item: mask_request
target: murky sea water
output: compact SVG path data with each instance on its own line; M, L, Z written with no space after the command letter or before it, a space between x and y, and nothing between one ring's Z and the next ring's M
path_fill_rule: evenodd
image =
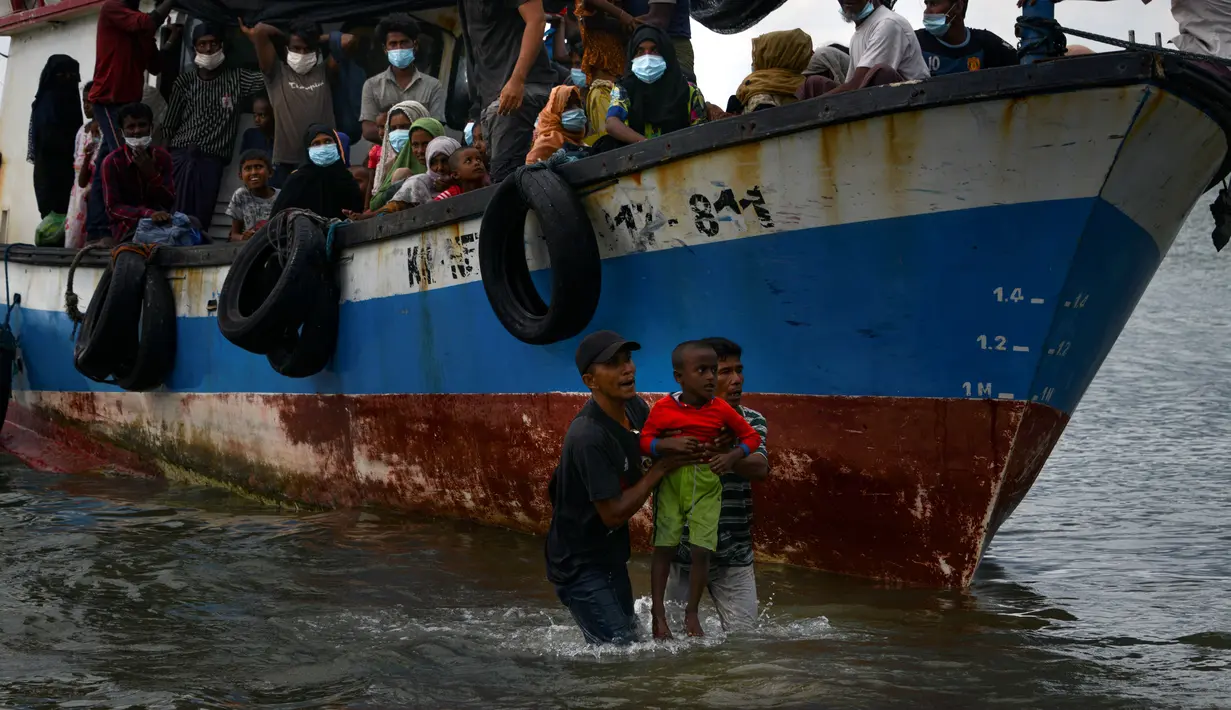
M1159 273L1030 496L1002 530L968 593L899 590L794 568L760 566L758 575L764 615L755 634L724 638L711 617L709 639L597 651L585 645L544 579L540 540L464 524L353 512L297 515L277 512L217 490L122 478L54 476L11 465L0 470L0 708L99 708L684 707L1184 707L1231 707L1231 377L1225 368L1231 343L1231 254L1214 255L1203 203ZM634 561L634 587L648 591L647 562Z

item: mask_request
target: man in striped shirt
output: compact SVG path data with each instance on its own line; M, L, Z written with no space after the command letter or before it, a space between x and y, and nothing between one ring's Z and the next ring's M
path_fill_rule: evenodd
M709 338L701 341L712 347L718 355L717 396L723 397L761 436L761 447L735 464L734 473L721 476L723 487L721 510L718 525L718 548L710 557L708 590L720 617L724 629L728 631L751 629L759 616L755 579L751 531L753 498L751 481L764 481L770 473L766 446L767 422L759 412L742 406L743 385L744 381L741 346L725 338ZM686 529L673 562L668 588L668 598L685 603L689 595L691 551Z
M192 39L195 52L196 70L180 74L174 85L163 126L173 160L177 211L197 218L204 230L208 230L214 213L223 171L231 159L243 102L264 92L264 81L260 72L226 66L222 28L202 22L194 28Z

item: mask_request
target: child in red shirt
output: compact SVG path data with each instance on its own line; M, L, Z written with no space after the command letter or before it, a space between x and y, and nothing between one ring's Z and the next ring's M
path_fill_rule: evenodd
M724 400L715 396L718 361L715 351L703 343L692 341L677 346L672 355L674 375L682 390L655 403L640 435L642 453L656 457L670 453L699 453L718 438L724 428L734 433L739 443L737 448L710 458L709 463L691 464L675 469L661 481L654 495L654 519L652 577L652 613L654 638L672 638L665 616L664 597L670 567L682 538L683 525L688 524L691 549L690 594L684 619L689 636L704 636L698 617L699 602L708 582L709 554L717 548L717 527L721 509L722 484L716 472L729 472L736 462L761 446L761 438L742 416ZM665 432L679 432L681 436L668 439L661 438Z
M371 148L368 155L367 166L370 170L376 170L380 163L381 158L383 154L383 142L386 130L388 112L381 112L376 118L376 123L380 137L380 142L376 142Z
M482 188L492 184L480 152L475 147L463 147L453 152L449 159L449 168L454 184L434 197L435 201L443 200Z

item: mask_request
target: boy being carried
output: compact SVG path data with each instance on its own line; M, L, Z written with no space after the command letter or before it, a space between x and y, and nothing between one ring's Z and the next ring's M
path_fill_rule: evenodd
M255 149L244 152L240 158L239 174L243 184L233 195L225 213L232 219L232 226L229 237L231 241L240 241L249 239L261 225L269 219L272 207L279 191L269 185L271 174L270 156L264 151Z
M704 636L698 617L699 602L708 582L709 554L717 548L717 527L721 508L722 484L718 474L731 471L736 462L761 446L761 438L741 415L724 400L715 396L718 359L713 348L699 341L690 341L677 346L672 354L673 375L683 391L663 398L655 403L640 435L642 453L656 457L676 453L695 453L713 444L724 427L734 433L739 443L737 448L713 456L708 463L685 466L673 471L662 480L654 494L654 519L652 575L652 605L654 638L672 638L666 619L664 597L671 564L687 523L691 547L691 577L685 624L689 636ZM670 431L679 431L680 437L660 438Z

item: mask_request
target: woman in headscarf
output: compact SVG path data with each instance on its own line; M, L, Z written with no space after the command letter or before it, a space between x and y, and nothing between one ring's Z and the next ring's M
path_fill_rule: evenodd
M411 132L416 121L431 118L428 109L419 101L403 101L388 109L380 159L373 182L374 186L373 194L377 194L389 186L389 177L393 171L401 167L420 167L419 173L426 170L407 148L411 142ZM440 132L443 136L443 125Z
M533 164L549 158L564 146L566 142L581 146L585 136L587 121L586 113L582 107L580 90L576 87L567 85L554 87L547 104L539 115L533 146L527 155L526 164Z
M293 208L309 210L327 219L343 219L346 212L357 212L363 209L364 200L358 185L342 158L340 138L334 130L323 124L315 124L309 127L304 137L305 152L301 166L290 175L270 210L273 216L286 209Z
M812 38L800 29L785 31L771 32L752 39L753 72L741 82L735 96L743 107L744 113L750 113L761 108L776 107L796 102L796 91L803 85L805 78L802 72L807 68L812 54Z
M421 118L414 122L409 131L409 144L390 165L383 179L383 188L377 184L372 202L373 207L379 207L392 197L409 177L425 173L427 169L426 150L431 141L445 135L445 128L441 122L433 118Z
M354 221L360 221L384 214L397 212L432 201L452 184L449 166L449 158L463 146L456 140L446 135L432 140L426 148L425 159L428 165L428 172L407 178L393 197L379 208L360 214L347 214Z
M805 81L796 92L796 98L803 99L819 96L845 82L850 71L851 61L849 53L841 45L831 44L817 50L803 73Z
M701 91L684 76L677 58L674 45L666 32L652 25L642 25L635 31L630 41L626 71L614 89L606 123L609 138L627 144L654 138L708 121L706 103Z
M73 165L77 132L84 122L78 84L80 80L79 62L68 56L58 54L50 57L43 69L35 98L32 104L28 140L27 160L34 165L34 188L40 216L45 217L52 213L67 214L75 173Z

